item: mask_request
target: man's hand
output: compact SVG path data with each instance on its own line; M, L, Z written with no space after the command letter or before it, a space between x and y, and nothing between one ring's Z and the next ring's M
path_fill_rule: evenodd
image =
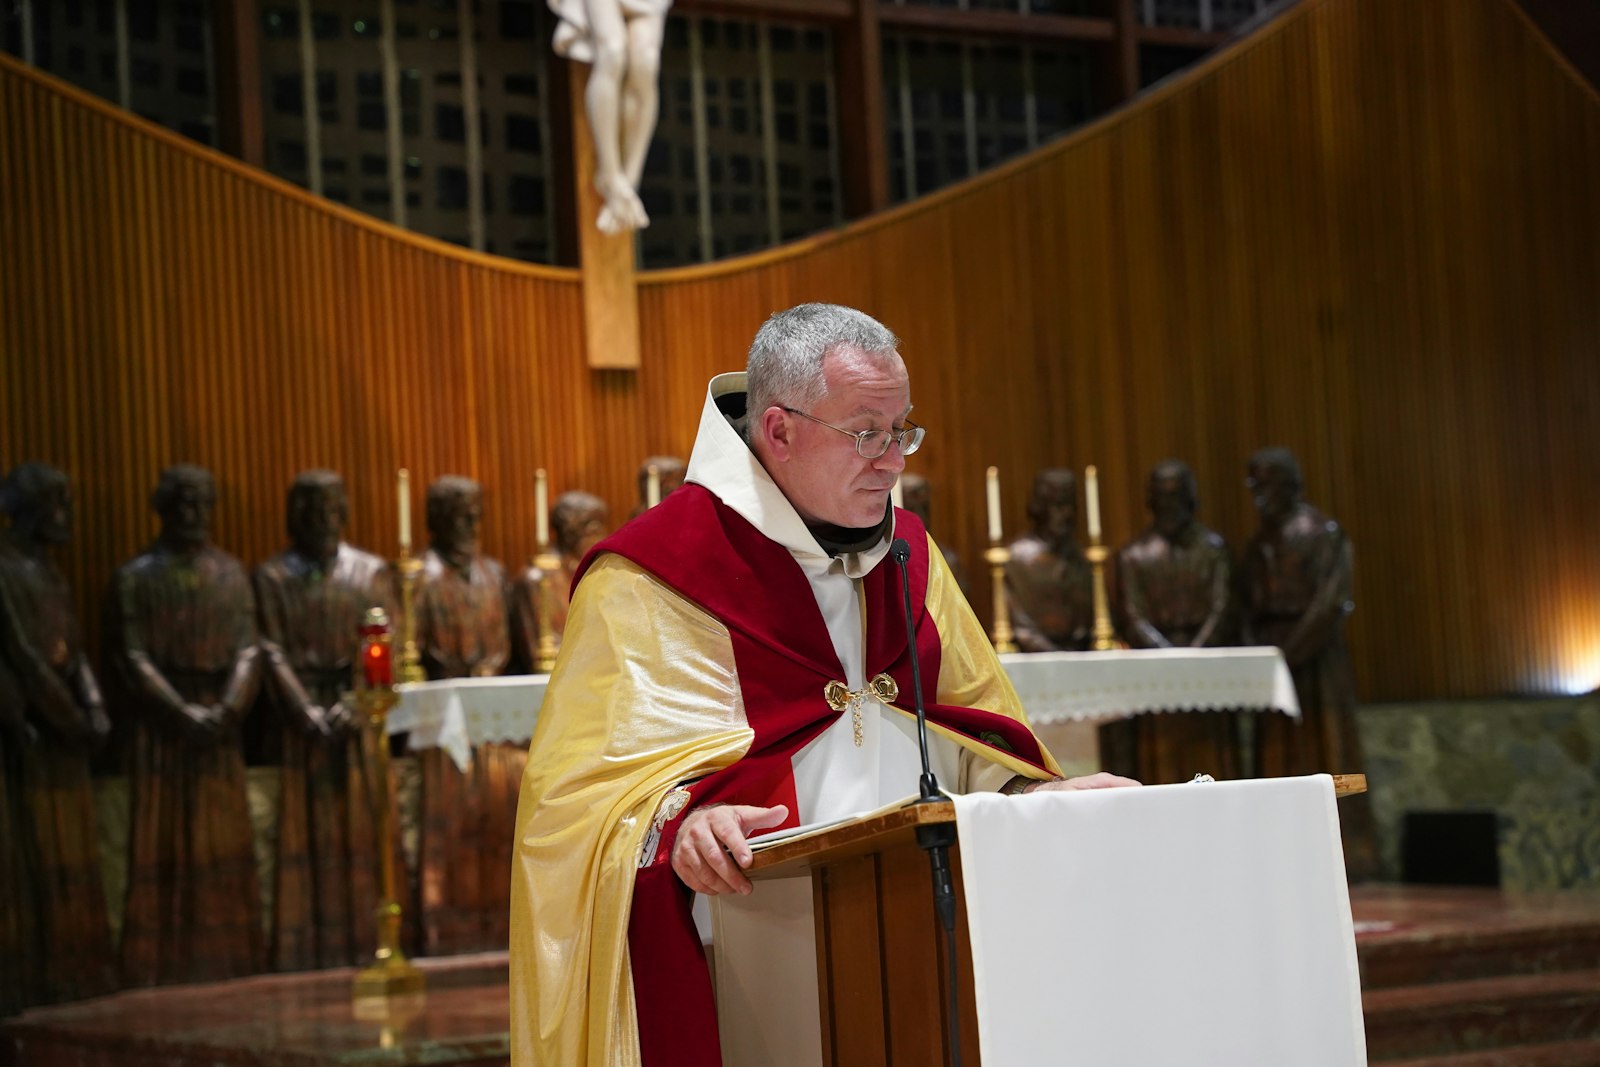
M1069 791L1140 786L1141 783L1133 779L1102 771L1087 776L1058 780L1040 782L1035 785L1025 788L1024 792L1053 791Z
M746 838L750 831L778 826L789 816L786 805L767 807L743 805L715 805L693 811L685 816L674 845L671 859L672 869L691 890L709 895L732 893L749 894L752 885L742 872L753 860Z

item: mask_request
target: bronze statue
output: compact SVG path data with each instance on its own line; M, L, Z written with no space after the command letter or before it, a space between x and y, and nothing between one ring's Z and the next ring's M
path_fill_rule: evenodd
M1360 773L1364 768L1357 727L1355 686L1344 638L1345 619L1352 611L1353 548L1339 524L1302 499L1302 472L1294 456L1283 448L1266 448L1249 457L1247 481L1261 524L1242 555L1239 583L1245 643L1277 645L1291 669L1302 714L1298 721L1279 715L1262 716L1256 727L1256 773L1264 777L1327 773ZM1348 875L1356 881L1376 874L1376 853L1370 804L1366 793L1342 799L1339 809Z
M421 752L422 812L420 875L422 950L431 955L500 948L507 944L512 823L526 746L492 743L473 746L473 767L467 775L459 771L442 748ZM448 475L433 482L427 490L427 521L430 538L417 591L417 641L430 679L499 675L511 656L507 589L502 564L479 552L478 533L482 515L482 490L475 480Z
M602 499L586 492L570 491L558 497L549 515L559 567L553 578L553 595L549 610L551 627L558 640L564 631L572 579L589 550L609 533L609 508ZM524 672L533 672L536 662L539 637L539 600L544 574L536 565L530 565L519 575L513 594L513 621L518 665Z
M392 611L390 577L385 560L342 541L349 505L343 480L334 471L314 470L298 475L287 494L287 527L291 547L259 565L254 574L270 703L281 740L281 773L273 931L269 954L274 970L301 970L349 965L369 960L376 944L376 850L362 750L360 721L340 698L351 686L360 644L359 629L367 609L376 605Z
M417 594L417 639L428 678L446 678L498 675L505 669L511 654L504 569L499 562L479 553L478 534L482 516L482 489L475 480L447 475L428 486L426 502L430 545L425 553Z
M26 721L19 693L0 691L0 855L7 858L0 866L0 959L7 963L0 967L0 1020L18 1013L42 999L44 947L40 933L36 887L39 867L34 846L29 803L24 792L24 778L28 755L38 735ZM0 641L9 641L9 634L0 630ZM0 690L7 683L0 679ZM0 618L0 628L7 624Z
M928 531L932 532L931 517L931 488L927 479L920 474L902 473L900 483L904 508L917 516ZM938 544L944 559L951 571L963 596L970 600L970 591L964 569L958 554L947 545Z
M1233 643L1232 572L1230 553L1222 537L1196 520L1198 493L1194 476L1187 464L1171 459L1158 464L1149 475L1146 498L1152 524L1117 553L1115 610L1122 636L1131 648L1212 647ZM1237 726L1233 712L1201 711L1141 716L1102 730L1103 763L1128 767L1124 772L1148 783L1187 781L1198 771L1229 779L1239 776ZM1133 751L1117 752L1121 745L1108 743L1122 733Z
M1030 652L1087 649L1091 640L1094 620L1092 570L1075 535L1076 511L1076 476L1069 468L1048 468L1036 473L1028 510L1032 531L1012 542L1005 574L1011 621L1019 650Z
M197 466L179 465L164 470L150 501L163 524L157 541L115 574L112 658L127 691L132 721L129 775L132 813L128 891L122 950L125 979L134 985L215 980L257 972L263 963L260 903L241 742L241 723L255 700L261 673L250 581L239 561L210 542L210 526L216 491L210 472Z
M630 519L642 514L649 506L648 491L650 466L656 467L658 482L658 503L683 484L687 468L686 462L679 457L660 455L648 457L640 464L637 476L637 504L629 516Z
M0 843L17 900L4 902L29 920L15 931L14 945L0 932L1 955L14 960L25 1003L48 1003L100 995L115 989L111 932L101 881L90 758L111 733L100 690L88 663L67 582L50 557L50 550L71 539L72 503L66 475L53 467L29 462L12 470L0 486L0 505L11 523L0 545L0 713L4 770L0 774L13 805L0 819ZM5 1013L6 994L0 985L0 1015Z

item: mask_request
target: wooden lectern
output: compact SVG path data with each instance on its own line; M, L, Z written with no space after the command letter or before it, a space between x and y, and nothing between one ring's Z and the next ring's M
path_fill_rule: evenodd
M856 1064L914 1065L921 1067L948 1062L948 991L944 933L936 917L928 857L914 840L917 825L955 822L953 803L916 805L841 825L816 836L785 842L755 854L749 874L753 880L793 876L807 869L812 875L823 1063L840 1067ZM957 844L950 849L956 883L960 1024L963 1064L978 1064L977 1021Z
M935 915L928 857L915 841L916 826L956 821L953 803L913 805L848 822L814 835L777 844L756 853L748 873L754 881L792 877L807 871L811 873L817 956L822 1062L837 1067L860 1064L913 1065L949 1064L947 964L944 933ZM979 1064L977 1016L958 843L950 850L957 891L957 939L961 1054L964 1065ZM1365 791L1364 775L1335 775L1336 796Z

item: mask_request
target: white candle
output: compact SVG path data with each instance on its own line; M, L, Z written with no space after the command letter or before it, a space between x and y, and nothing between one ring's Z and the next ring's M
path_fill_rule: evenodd
M403 468L398 471L398 524L399 542L402 556L410 556L411 534L409 484L409 474L407 469Z
M904 504L902 487L900 478L898 476L896 481L891 488L891 497L893 506L897 508L903 508Z
M1085 487L1088 531L1091 541L1098 543L1101 536L1101 528L1097 481L1097 471L1095 465L1088 465L1085 470Z
M660 501L660 475L659 468L654 464L650 464L647 468L646 503L647 508L652 508L658 505Z
M536 471L535 503L536 517L536 544L541 549L548 547L549 540L548 519L548 495L546 471L541 468Z
M986 483L988 534L991 543L998 544L1002 537L998 467L989 466L986 473Z

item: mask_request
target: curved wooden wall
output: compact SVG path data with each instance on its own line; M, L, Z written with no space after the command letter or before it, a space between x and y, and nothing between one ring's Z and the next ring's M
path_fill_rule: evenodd
M636 462L651 451L687 452L709 374L739 367L751 332L769 311L805 299L839 300L869 309L902 335L929 447L912 462L935 482L935 529L975 567L982 534L982 468L1002 466L1009 528L1021 524L1030 472L1045 464L1100 464L1108 539L1117 544L1142 526L1144 472L1167 455L1189 459L1201 478L1203 516L1237 544L1253 529L1241 464L1257 445L1288 444L1306 465L1309 496L1349 526L1358 549L1358 610L1352 634L1364 696L1375 701L1559 690L1600 683L1600 344L1600 105L1507 0L1307 0L1273 25L1124 111L1001 171L846 230L761 256L641 279L644 368L636 373L585 370L577 277L460 252L335 207L146 126L10 62L0 65L0 449L0 460L46 459L70 470L80 499L77 542L65 562L91 617L111 570L154 532L145 500L159 467L184 458L211 465L221 485L217 540L252 564L280 546L283 490L296 470L318 464L344 470L354 492L353 541L392 552L392 471L405 463L419 482L452 471L480 477L490 494L485 547L513 561L532 549L532 469L548 466L556 488L589 487L627 514Z

